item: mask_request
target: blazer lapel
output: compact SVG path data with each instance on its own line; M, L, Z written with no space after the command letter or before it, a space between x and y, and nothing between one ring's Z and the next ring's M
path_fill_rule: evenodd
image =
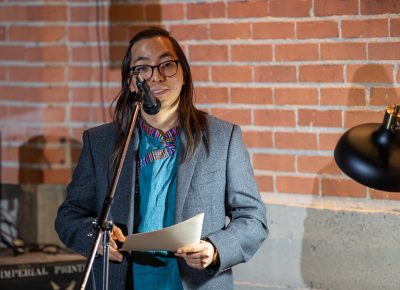
M177 180L177 184L175 210L175 223L182 222L182 214L183 208L195 168L196 166L196 162L198 158L199 147L203 146L203 142L200 142L190 159L183 162L178 165ZM179 156L183 156L185 149L187 145L186 136L182 130L180 137Z

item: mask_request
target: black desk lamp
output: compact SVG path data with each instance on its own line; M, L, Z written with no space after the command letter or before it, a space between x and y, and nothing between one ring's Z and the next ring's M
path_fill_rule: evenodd
M334 157L337 164L344 173L354 180L368 187L384 191L400 192L400 106L395 105L392 107L387 107L382 124L376 123L369 123L356 126L348 130L339 140L334 151Z

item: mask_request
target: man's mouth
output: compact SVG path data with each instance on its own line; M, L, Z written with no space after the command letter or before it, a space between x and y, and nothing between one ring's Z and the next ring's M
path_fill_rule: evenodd
M155 96L163 94L168 90L166 89L154 89L156 90L152 90L152 92Z

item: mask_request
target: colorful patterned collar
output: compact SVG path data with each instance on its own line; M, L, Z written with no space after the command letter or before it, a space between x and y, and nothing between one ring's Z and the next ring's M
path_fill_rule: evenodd
M164 133L163 131L153 127L148 124L141 118L139 118L139 125L142 130L148 135L154 138L159 140L174 139L178 136L180 132L179 127L172 128L167 131Z
M176 141L179 137L179 128L173 128L164 133L163 131L152 127L148 124L141 118L139 118L139 125L145 134L162 142L165 146L162 148L154 150L147 152L145 156L137 161L138 163L138 167L140 168L144 166L157 160L164 159L175 154L177 146Z

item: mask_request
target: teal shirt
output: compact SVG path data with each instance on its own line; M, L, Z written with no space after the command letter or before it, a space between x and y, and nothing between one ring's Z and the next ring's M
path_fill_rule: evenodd
M140 127L139 139L140 138L138 167L139 169L139 179L140 207L138 219L135 223L137 226L137 232L142 233L161 229L170 226L174 224L176 186L177 164L177 149L179 135L175 128L171 129L165 133L150 126L140 119L139 121ZM176 258L165 251L153 251L151 252L137 252L133 253L134 290L148 289L149 290L183 290Z

